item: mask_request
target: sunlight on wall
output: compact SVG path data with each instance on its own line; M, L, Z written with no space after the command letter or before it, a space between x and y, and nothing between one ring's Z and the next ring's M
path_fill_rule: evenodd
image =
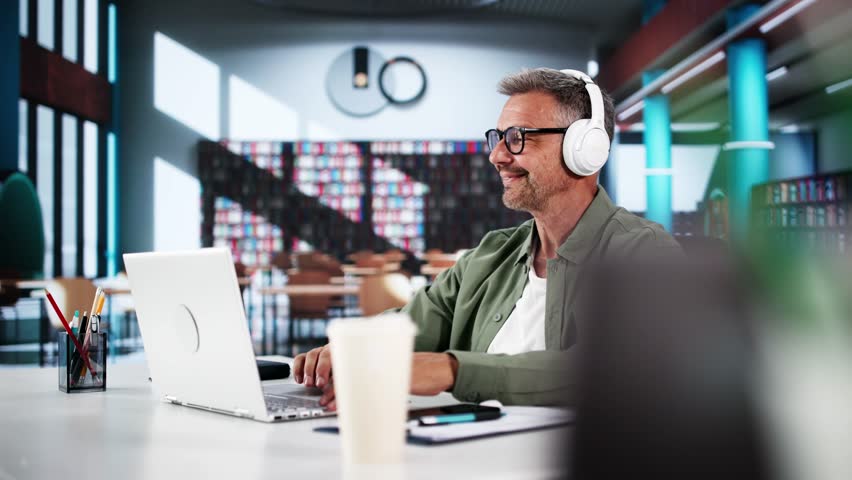
M299 139L299 114L294 110L280 101L237 76L231 75L228 83L229 93L229 126L228 137L232 139L273 140L284 141Z
M324 125L318 122L311 120L307 121L307 130L303 136L306 139L313 141L337 141L345 137L338 132L332 129L328 128Z
M218 66L160 32L154 32L154 104L157 109L186 125L207 138L218 139L220 135L220 110L219 106L220 94L220 70Z
M719 146L680 146L674 145L672 149L672 211L677 212L696 211L697 202L701 201L719 151ZM641 145L627 145L621 144L614 148L610 161L615 190L613 194L616 203L630 211L644 212L647 207L645 172L645 147Z
M154 249L158 251L169 250L196 249L200 247L200 234L201 215L200 204L201 188L198 180L159 157L154 157Z

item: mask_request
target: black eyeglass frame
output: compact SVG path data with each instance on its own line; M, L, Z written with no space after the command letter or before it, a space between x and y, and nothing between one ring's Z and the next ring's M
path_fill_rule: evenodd
M492 147L489 144L489 137L492 132L496 132L498 136L498 142L502 139L508 151L515 155L522 153L525 146L525 139L527 134L555 134L559 133L564 134L568 131L568 127L560 128L553 127L545 128L532 128L511 126L504 131L495 128L485 131L486 145L488 145L489 151L493 151L496 146ZM521 147L517 152L513 152L508 142L506 133L512 129L516 129L521 132Z

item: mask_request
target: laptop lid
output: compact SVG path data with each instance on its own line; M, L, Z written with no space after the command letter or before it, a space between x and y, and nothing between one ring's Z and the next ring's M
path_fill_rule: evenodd
M176 403L261 419L267 416L266 407L234 266L229 249L208 248L193 251L137 253L123 256L134 301L149 368L155 388L163 398Z

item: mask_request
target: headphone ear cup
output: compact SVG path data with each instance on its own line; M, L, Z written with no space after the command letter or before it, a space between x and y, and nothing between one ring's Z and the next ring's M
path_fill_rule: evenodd
M609 138L605 131L597 127L589 127L590 119L581 119L574 122L566 133L563 143L563 156L566 166L574 173L581 176L590 176L600 170L608 158L610 145Z
M589 119L578 119L572 123L566 132L563 139L563 159L566 166L570 171L578 175L584 175L580 173L583 169L578 164L578 157L582 154L577 151L577 147L581 144L582 135L590 121Z
M608 159L610 147L610 141L608 136L605 131L598 127L587 130L582 140L582 165L585 167L586 175L591 175L600 170Z

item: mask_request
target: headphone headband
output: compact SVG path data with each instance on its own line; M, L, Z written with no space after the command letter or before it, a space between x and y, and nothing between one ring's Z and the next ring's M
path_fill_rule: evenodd
M611 140L606 132L605 125L603 96L601 90L586 73L576 70L566 69L560 71L566 75L584 82L586 90L589 96L591 108L591 119L577 119L568 127L563 142L563 160L570 171L581 176L591 176L601 168L608 158Z
M564 69L560 72L582 81L586 84L586 89L590 97L591 109L591 123L604 129L604 121L603 116L604 112L602 95L599 88L587 74L578 70L568 69Z

